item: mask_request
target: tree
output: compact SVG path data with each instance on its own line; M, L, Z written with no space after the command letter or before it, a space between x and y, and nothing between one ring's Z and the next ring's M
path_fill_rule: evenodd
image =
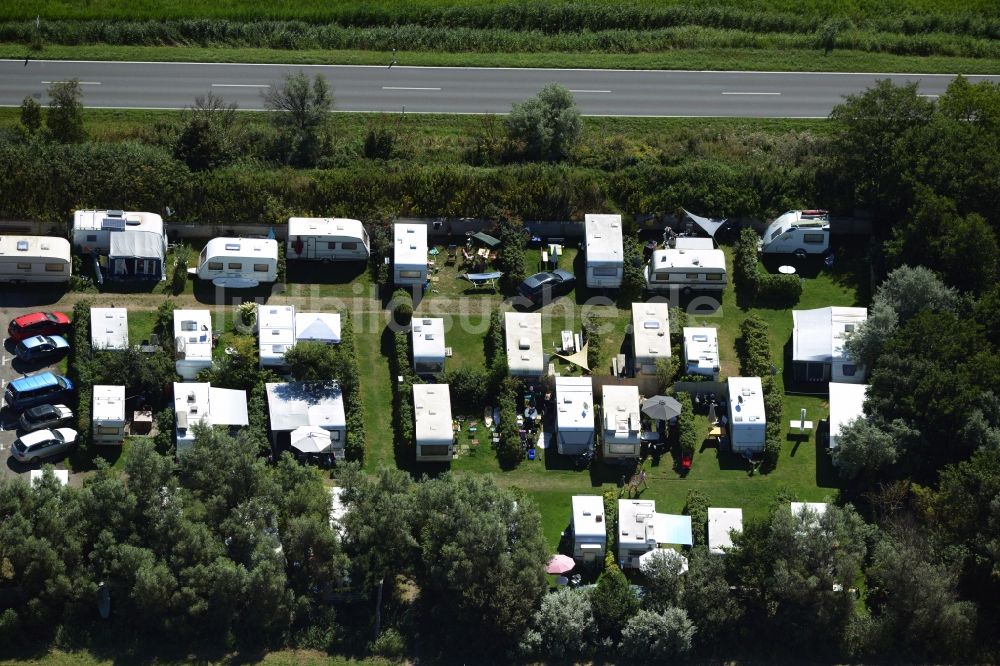
M514 105L511 112L504 120L509 140L519 145L521 154L528 160L560 161L568 156L575 146L582 132L582 120L572 94L568 89L558 84L548 84L535 97Z
M274 122L286 143L285 152L287 161L294 166L314 166L325 148L329 138L328 128L330 112L334 104L334 96L324 76L318 74L311 80L302 72L287 76L283 85L269 88L265 96L265 105L271 111L276 112L272 116Z
M412 533L417 539L417 554L414 564L415 581L420 588L423 625L443 638L477 636L476 646L468 645L475 651L487 651L511 644L524 633L545 589L545 566L548 556L538 510L530 499L498 486L491 477L446 475L420 483L412 500L413 514Z
M837 440L837 446L832 453L832 459L840 475L848 480L860 477L871 480L878 476L883 470L896 462L901 449L905 450L907 441L919 435L903 421L898 419L886 424L873 419L861 417L853 420L842 428Z
M629 619L622 633L620 649L625 656L646 661L664 661L685 657L691 650L696 628L682 608L670 607L660 612L640 610Z
M589 593L584 590L562 588L557 591L546 595L542 598L541 607L535 614L532 624L533 628L529 630L521 646L527 654L538 658L559 660L568 659L574 660L586 657L596 644L597 638L597 627L592 608Z
M675 551L665 549L661 549L656 551L642 563L641 569L646 581L642 603L645 608L657 612L664 612L668 609L678 605L683 588L681 579L684 562L681 555Z
M639 610L640 602L621 569L616 565L610 565L599 578L596 586L591 593L591 602L594 614L601 636L617 642L628 621Z
M176 139L173 152L175 159L182 161L193 171L210 170L229 163L235 155L235 135L239 128L237 108L237 103L227 104L222 98L210 92L207 96L196 96L193 106L185 113L184 123Z
M66 81L55 82L49 86L48 93L50 98L49 109L46 119L47 126L55 140L64 143L81 143L86 137L82 115L83 106L81 101L82 93L78 79L74 78Z
M715 648L728 644L742 623L742 608L731 591L726 575L725 558L711 553L706 546L697 546L688 553L689 568L683 589L681 606L686 609L689 617L699 630L694 640L703 648Z
M528 235L523 223L520 219L506 217L500 221L497 229L499 238L501 242L496 268L504 273L502 280L504 288L511 292L525 279L526 273L524 252Z
M319 342L312 342L307 341L298 343L293 347L285 352L284 358L291 374L297 381L327 381L338 380L343 381L349 378L348 362L336 347Z
M20 114L20 124L29 135L34 135L40 129L42 121L41 105L35 99L29 95L24 98L21 105Z

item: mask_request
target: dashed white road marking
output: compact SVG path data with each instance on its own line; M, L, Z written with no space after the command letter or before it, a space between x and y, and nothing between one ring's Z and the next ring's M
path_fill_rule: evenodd
M609 94L613 92L610 90L603 90L581 89L570 89L569 92L574 93L581 93L588 94L586 93L595 94Z
M76 81L80 85L101 85L101 82L89 81ZM41 81L42 84L48 85L62 83L67 83L70 81Z
M779 96L783 93L779 92L722 92L721 95L751 95L774 96Z
M383 86L382 88L383 90L426 91L440 91L443 89L439 87L413 87L391 86Z
M269 88L272 86L269 84L211 84L211 87L222 87L245 88Z

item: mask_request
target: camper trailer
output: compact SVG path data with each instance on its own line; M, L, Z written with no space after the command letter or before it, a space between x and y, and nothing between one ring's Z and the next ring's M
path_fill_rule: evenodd
M321 428L330 433L331 451L336 460L344 459L347 432L345 408L342 389L337 381L306 381L308 382L266 383L265 388L267 396L271 443L278 450L289 445L292 432L299 428L311 426Z
M173 383L173 389L176 430L176 448L178 456L182 455L193 446L195 439L194 426L199 423L208 426L229 426L231 432L249 425L246 390L216 388L207 383Z
M593 383L590 377L564 377L557 377L555 383L557 446L558 453L565 455L579 455L592 451L594 444L594 431L595 425L593 395Z
M655 500L627 499L618 499L618 555L619 565L623 568L640 569L643 555L664 545L684 545L691 546L693 542L692 522L690 516L657 513Z
M761 381L759 377L732 377L728 379L729 399L728 405L729 413L729 435L733 452L739 454L759 454L763 452L765 444L766 419Z
M759 244L760 251L765 254L778 255L793 255L802 260L810 255L822 255L829 251L830 234L829 217L826 210L798 210L787 212L774 220L766 229Z
M655 251L647 267L647 290L654 293L705 291L721 293L725 287L727 279L725 256L722 250L713 249L711 239L695 238L677 238L674 248Z
M606 462L618 460L625 462L634 461L639 458L641 450L640 430L641 426L639 388L634 386L608 384L603 387L603 457Z
M450 461L454 454L454 438L452 422L449 384L412 384L415 419L416 459L419 462L443 462Z
M261 369L268 368L281 369L285 367L285 352L295 346L296 339L295 328L295 306L261 305L258 308L259 360Z
M671 346L669 320L669 305L665 303L632 303L632 334L635 375L655 375L658 361L662 359L669 359L671 355Z
M590 288L617 288L621 286L624 268L623 255L623 235L620 215L589 214L585 215L586 252L586 286Z
M545 355L542 348L541 317L540 313L505 312L505 332L506 348L509 372L513 376L538 377L544 375L545 363Z
M29 236L0 236L0 282L15 283L64 283L69 281L72 271L70 244L66 239L57 237Z
M413 318L411 331L412 339L413 365L416 374L436 374L444 372L446 352L444 333L444 320L440 318Z
M710 553L722 555L733 548L732 534L741 532L743 523L743 513L741 508L713 508L708 508L708 545Z
M411 285L422 285L428 281L428 252L427 229L426 225L396 223L394 227L394 254L393 275L395 284L404 286Z
M315 218L293 217L288 220L287 259L331 261L367 261L370 251L370 243L368 234L359 220L340 218Z
M163 222L160 215L146 212L129 212L112 209L108 210L78 210L74 212L73 231L73 243L85 254L109 255L111 248L111 236L123 231L147 232L153 234L165 253L166 249L166 239Z
M716 328L708 327L683 327L685 371L686 374L702 375L716 380L720 369L719 359L718 332Z
M825 382L860 383L864 381L865 371L847 353L845 347L846 340L867 320L867 308L832 306L818 309L792 311L793 323L792 346L793 378L798 382Z
M91 319L91 345L94 350L126 350L129 345L127 313L126 308L95 308L90 309Z
M200 279L212 281L215 286L227 288L255 288L261 283L273 283L277 278L278 250L277 243L274 239L254 238L238 238L218 237L210 240L200 254L197 275Z
M102 445L122 445L125 437L125 386L94 385L93 390L92 439L95 444Z
M600 561L604 558L607 542L607 526L605 516L603 496L595 495L578 495L571 498L572 512L573 556L577 562L584 564Z
M175 358L175 370L186 381L194 381L201 370L212 368L212 337L211 314L209 310L175 310L173 323Z

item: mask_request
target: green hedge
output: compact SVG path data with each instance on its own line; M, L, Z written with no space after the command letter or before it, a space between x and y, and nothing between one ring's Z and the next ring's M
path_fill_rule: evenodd
M679 444L681 455L688 457L693 456L698 443L698 436L699 432L694 415L692 401L689 393L680 393L677 398L681 405L681 412L678 418L679 440Z
M415 456L415 418L412 391L413 384L421 382L410 364L410 336L406 331L393 333L393 354L390 358L391 375L393 396L393 410L394 440L397 462L411 463ZM402 381L397 380L402 376Z
M758 266L758 245L759 237L753 229L743 228L734 250L734 263L733 278L738 297L745 306L757 303L780 307L791 307L800 300L802 292L802 280L796 275L772 274L760 270Z
M603 341L603 337L600 331L600 321L592 314L585 316L582 323L582 330L584 343L588 345L587 361L591 373L596 372L599 365Z
M74 305L71 316L73 325L67 375L77 388L75 409L76 417L76 429L78 433L78 448L82 451L87 451L92 441L91 431L92 423L92 388L95 378L91 369L90 361L92 357L90 326L90 310L92 303L85 299Z
M761 377L766 420L765 442L763 470L768 471L776 467L781 449L781 428L783 405L783 398L777 387L771 372L773 365L770 350L768 325L757 314L751 314L740 324L740 337L737 343L742 376Z
M506 342L504 330L505 320L504 312L499 309L495 309L491 314L489 325L484 341L484 352L487 366L496 369L501 363L505 372L507 366L506 349Z
M349 460L363 462L366 448L366 423L364 405L362 401L357 347L352 317L349 312L342 312L341 317L341 340L338 351L344 355L347 370L353 377L344 378L347 435L345 445L345 457Z
M685 512L691 517L692 521L693 541L695 546L703 545L707 545L708 513L708 509L710 505L710 500L705 494L698 490L693 489L688 491L686 501Z
M524 459L525 453L521 445L517 420L517 416L520 411L521 400L520 395L521 383L514 378L506 377L501 385L498 400L500 412L500 424L498 430L501 438L496 451L498 461L503 469L513 469Z

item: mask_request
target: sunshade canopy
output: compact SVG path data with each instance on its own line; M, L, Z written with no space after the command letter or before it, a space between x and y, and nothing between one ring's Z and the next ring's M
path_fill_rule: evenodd
M490 235L483 232L477 232L471 237L475 240L489 248L493 249L497 247L501 244L500 240Z
M726 224L727 220L715 220L696 215L684 209L685 214L699 227L711 237L713 238L719 229Z
M302 426L291 432L290 443L291 447L303 453L322 453L330 450L331 446L331 439L330 432L319 427L315 426Z
M667 420L679 416L681 411L681 404L675 399L668 396L656 395L644 401L642 405L642 412L651 418L661 420Z

